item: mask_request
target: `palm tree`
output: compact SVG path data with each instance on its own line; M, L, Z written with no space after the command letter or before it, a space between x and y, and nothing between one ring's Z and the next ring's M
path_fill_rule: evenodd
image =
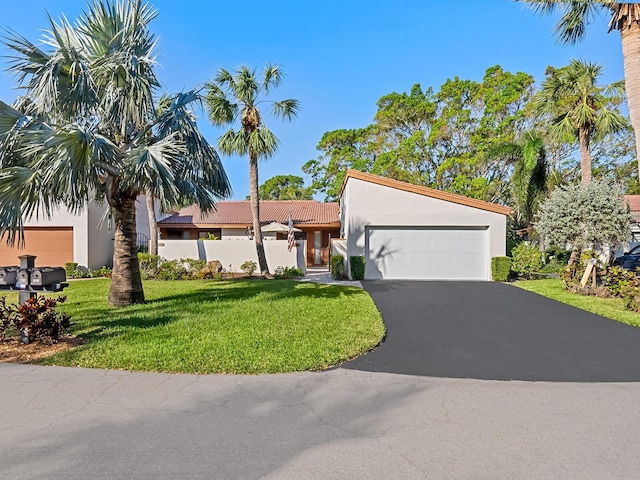
M540 89L533 98L531 104L537 115L550 118L551 122L550 130L551 138L561 141L578 139L580 151L581 173L582 184L591 184L591 142L608 134L615 133L627 127L628 122L616 109L624 99L624 82L617 82L605 87L598 85L597 81L603 68L599 65L573 59L568 66L558 69L548 67L547 76Z
M207 84L208 92L206 99L210 121L216 126L225 126L231 124L239 117L240 127L237 131L232 128L222 135L218 142L219 151L227 155L249 155L250 195L254 237L260 269L263 275L268 275L269 271L264 250L259 214L258 159L272 156L276 153L279 142L273 133L264 125L258 105L265 102L271 103L273 115L289 121L296 116L299 106L298 100L292 99L273 101L268 100L268 96L274 88L279 86L283 78L283 73L278 65L267 65L260 78L256 78L256 72L245 66L239 67L233 74L222 68L218 72L213 82Z
M139 0L95 0L73 25L66 18L57 23L50 18L50 29L43 42L49 49L45 51L16 33L8 32L2 39L13 55L9 70L15 74L25 95L12 106L0 101L0 234L11 244L22 240L22 221L35 214L51 216L58 207L65 207L74 213L84 209L91 200L106 202L114 214L115 226L113 272L108 302L116 307L143 302L144 298L137 256L135 202L138 194L146 192L160 199L164 207L188 198L206 210L214 207L216 201L229 195L230 187L219 157L198 130L190 105L203 99L195 91L165 97L168 105L164 112L157 114L154 99L159 83L154 73L156 40L147 27L157 14L149 5Z
M548 176L548 168L545 145L540 135L535 132L527 132L521 141L516 143L506 143L495 145L486 154L491 158L499 158L514 166L511 180L512 194L515 206L516 222L519 227L527 228L531 225L539 204L547 192Z
M544 14L553 13L557 8L563 13L553 32L560 42L572 44L582 40L586 34L586 27L598 11L604 9L610 11L611 15L609 26L609 31L616 29L620 32L625 75L625 84L631 123L636 133L636 148L639 178L640 180L640 140L638 132L640 132L640 47L640 3L625 3L615 0L516 0L529 4L537 12Z

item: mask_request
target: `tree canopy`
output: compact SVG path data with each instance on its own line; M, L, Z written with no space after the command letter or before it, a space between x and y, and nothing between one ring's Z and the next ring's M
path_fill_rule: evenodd
M269 179L259 186L259 196L260 200L312 200L311 188L305 187L303 177L292 175L279 175ZM249 195L246 199L250 199Z
M310 177L313 194L324 194L326 200L337 200L347 168L354 169L515 207L521 216L520 222L523 227L535 212L538 201L555 186L573 182L580 176L579 147L573 135L554 135L553 121L558 118L549 112L540 116L534 109L533 100L538 93L533 76L523 72L511 73L498 66L488 68L481 82L453 77L436 90L415 84L409 92L384 94L377 102L378 109L371 124L361 128L340 129L325 133L317 146L320 156L307 162L302 169ZM621 115L625 95L617 84L608 89L596 84L592 92L597 108L606 107L614 119L615 128L594 130L589 144L595 178L623 181L629 189L628 173L635 163L635 148L633 131ZM566 98L555 104L556 113L569 102ZM536 148L532 147L531 136L534 131ZM564 69L550 67L550 71L557 72ZM524 160L525 146L530 160ZM532 152L544 153L543 157Z
M614 185L604 182L597 181L589 184L570 185L556 189L546 201L541 204L539 215L539 219L536 223L536 229L545 236L548 242L561 246L571 244L573 249L579 251L589 248L593 248L598 244L614 247L628 240L631 234L630 228L633 220L628 207L623 200L621 191Z
M157 41L148 26L156 16L155 10L140 0L97 0L88 4L86 12L73 23L64 18L57 22L50 18L49 30L45 34L42 48L16 33L8 32L2 40L11 52L9 71L15 74L23 94L12 106L0 101L0 230L11 244L20 238L23 221L36 214L50 217L60 206L79 213L90 201L105 202L114 213L115 233L113 273L109 298L111 305L127 305L144 301L137 257L135 203L138 193L147 192L160 199L164 207L184 202L197 203L204 211L213 208L217 200L229 196L230 188L226 174L217 154L198 129L191 105L202 100L196 91L159 96L160 83L156 75L155 49Z

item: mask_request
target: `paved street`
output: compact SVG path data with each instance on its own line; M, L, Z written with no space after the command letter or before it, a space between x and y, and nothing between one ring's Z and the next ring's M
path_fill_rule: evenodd
M2 364L0 368L0 470L2 479L296 479L628 479L640 477L640 383L570 383L510 382L437 378L337 369L326 372L255 376L193 376Z

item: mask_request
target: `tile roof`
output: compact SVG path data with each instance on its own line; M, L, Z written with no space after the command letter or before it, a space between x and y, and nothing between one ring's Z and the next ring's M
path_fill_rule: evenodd
M624 200L628 202L631 211L634 212L640 212L640 195L624 195Z
M505 215L510 215L514 212L512 209L503 205L488 202L456 194L434 189L376 175L355 170L348 170L342 186L341 195L345 187L348 180L352 178L409 192L446 201Z
M339 203L323 203L313 200L290 200L288 201L260 201L260 219L262 224L267 224L274 221L287 225L290 211L296 226L307 224L312 225L339 224ZM212 225L233 225L244 226L252 224L250 201L222 201L217 203L216 210L203 214L196 204L182 209L177 213L158 222L162 226L179 224Z
M640 222L640 195L625 195L623 198L629 205L630 210L635 222Z

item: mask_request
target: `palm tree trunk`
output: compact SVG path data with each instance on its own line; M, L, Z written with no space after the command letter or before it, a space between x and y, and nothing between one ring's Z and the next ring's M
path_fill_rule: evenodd
M149 227L150 236L149 237L148 251L150 255L158 256L158 232L157 221L155 213L155 204L153 196L149 194L146 194L146 205L148 213Z
M579 130L580 158L581 168L581 183L586 185L591 184L592 178L590 144L590 133L588 127L581 126Z
M124 198L119 208L115 208L115 224L114 255L112 276L109 294L109 305L114 306L126 306L144 302L144 296L137 253L136 234L136 222L135 195Z
M267 263L264 247L260 223L259 210L258 179L258 157L254 153L250 152L250 194L251 208L253 220L254 240L255 241L260 271L263 276L269 275L269 269Z
M640 179L640 74L640 25L637 21L633 21L620 30L625 76L625 86L630 120L635 132L639 181Z

